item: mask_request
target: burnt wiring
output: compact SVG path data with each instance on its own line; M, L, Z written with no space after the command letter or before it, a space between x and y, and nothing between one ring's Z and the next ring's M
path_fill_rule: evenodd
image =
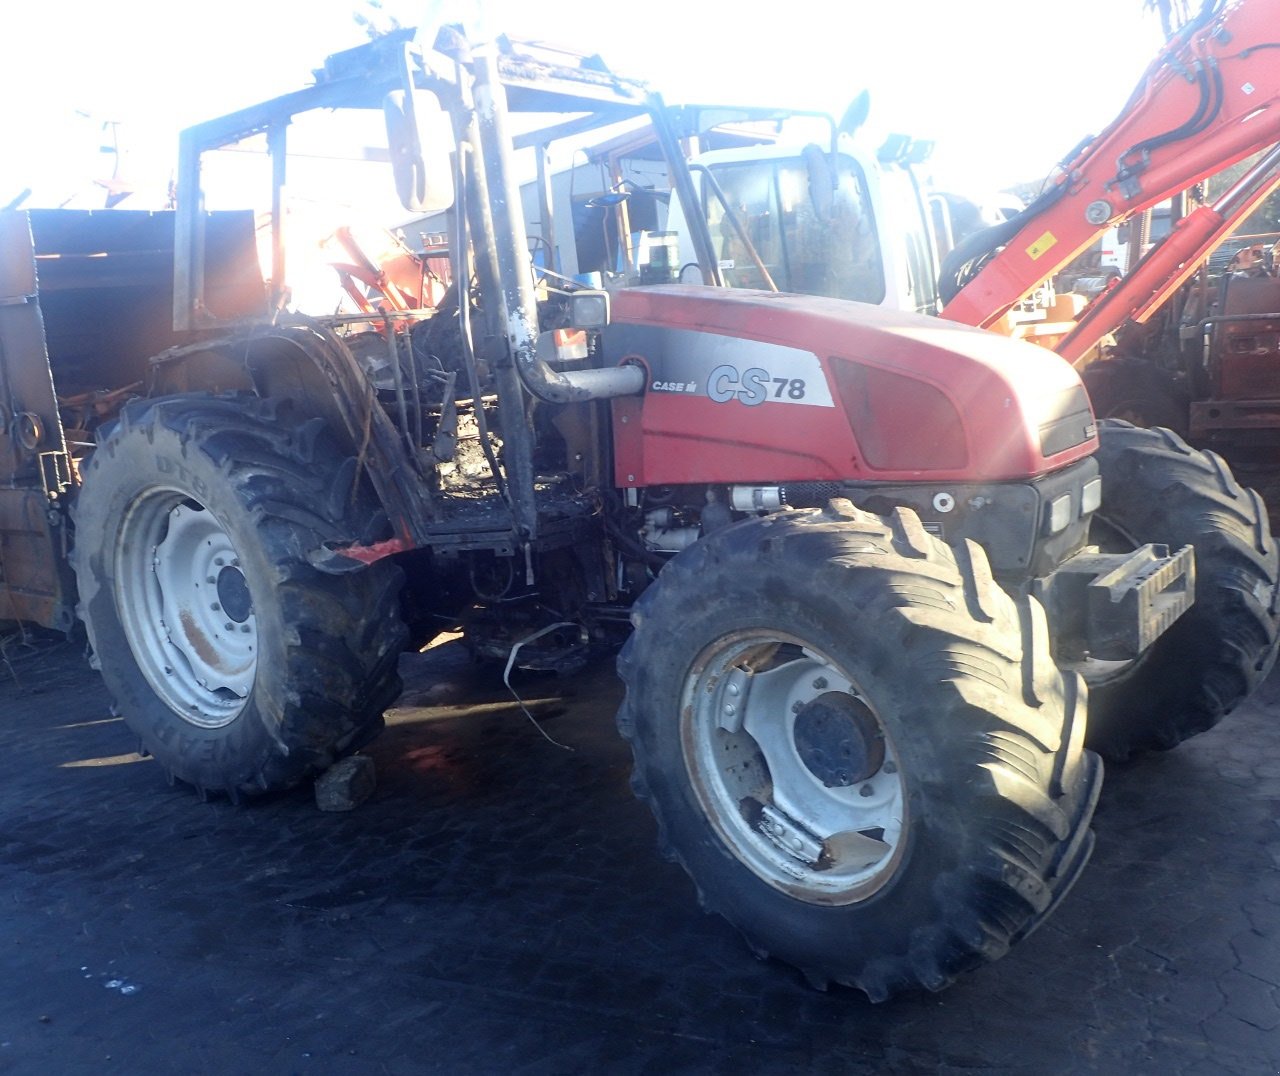
M410 365L410 380L414 419L414 437L416 446L421 448L423 444L423 409L420 384L421 375L418 370L417 359L412 343L411 338L407 338L403 350L407 352Z
M405 378L401 362L401 349L399 345L399 335L389 318L386 324L387 343L389 348L390 365L392 373L401 434L410 449L415 465L419 464L416 449L410 442L412 435L409 421L408 408L404 385Z
M626 512L616 496L606 496L603 500L600 514L604 528L619 549L627 556L642 563L651 568L661 569L668 559L646 547L637 536L640 527L633 525L626 517Z
M520 650L526 645L560 628L577 626L576 622L563 620L546 626L519 640L511 647L503 674L503 683L516 701L523 714L539 733L551 744L564 750L571 752L575 749L553 738L534 717L510 681L510 676Z

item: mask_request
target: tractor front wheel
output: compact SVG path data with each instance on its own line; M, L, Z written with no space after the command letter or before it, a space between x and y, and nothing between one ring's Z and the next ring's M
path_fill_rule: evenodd
M776 515L718 531L671 561L632 611L635 629L618 662L628 692L618 720L636 758L633 785L657 814L664 851L692 875L705 907L735 923L754 950L787 960L819 986L833 981L861 988L875 1001L914 988L942 989L957 974L1000 956L1045 916L1074 880L1093 845L1089 824L1101 774L1096 758L1083 750L1085 692L1076 675L1060 673L1050 658L1044 612L1034 600L1015 601L994 583L982 549L968 542L954 552L927 534L914 514L900 510L886 520L835 500L826 510Z

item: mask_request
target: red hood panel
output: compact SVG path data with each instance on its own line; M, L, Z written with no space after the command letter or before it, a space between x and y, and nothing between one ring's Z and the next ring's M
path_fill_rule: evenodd
M1068 465L1092 453L1097 443L1078 375L1069 364L1042 348L941 320L821 297L673 285L616 292L604 346L611 362L640 361L650 370L646 395L615 402L617 475L620 485L771 482L844 479L890 481L994 481L1027 478ZM1074 408L1065 442L1061 434L1063 408ZM861 386L878 386L872 407Z

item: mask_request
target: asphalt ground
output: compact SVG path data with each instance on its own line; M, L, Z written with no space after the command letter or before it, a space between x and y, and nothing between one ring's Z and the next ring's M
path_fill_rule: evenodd
M168 786L156 764L133 753L134 743L75 644L5 647L0 685L0 1071L18 1073L1021 1073L1276 1073L1280 1059L1280 678L1217 729L1173 751L1109 770L1097 819L1094 861L1055 916L1007 957L941 992L872 1006L856 991L814 992L788 966L755 960L728 925L699 912L690 882L656 855L653 821L628 790L629 754L611 723L620 690L607 661L568 679L526 678L518 685L545 732L573 750L552 745L517 708L493 671L472 669L452 646L405 658L407 692L370 749L380 779L374 797L350 814L320 813L308 788L240 807Z

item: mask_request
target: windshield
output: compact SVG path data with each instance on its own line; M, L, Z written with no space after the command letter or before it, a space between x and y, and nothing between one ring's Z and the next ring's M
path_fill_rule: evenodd
M711 169L778 289L879 304L885 297L885 284L879 244L864 178L855 161L839 155L834 159L834 189L829 204L820 211L810 189L809 171L798 157L712 165ZM705 191L704 212L727 285L735 287L768 288L767 282L729 221L718 198Z

